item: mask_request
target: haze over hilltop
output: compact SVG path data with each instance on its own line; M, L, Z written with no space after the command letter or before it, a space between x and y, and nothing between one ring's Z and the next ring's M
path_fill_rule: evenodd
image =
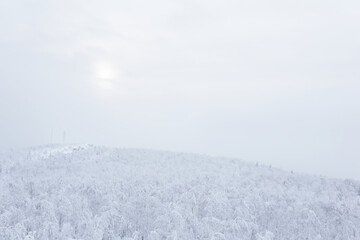
M343 178L360 178L360 69L360 0L331 1L325 0L310 1L260 0L254 1L216 0L136 0L132 1L100 0L51 1L47 0L2 0L0 7L0 148L48 144L62 141L62 134L66 132L66 143L93 143L97 145L134 147L229 156L280 167L285 169Z

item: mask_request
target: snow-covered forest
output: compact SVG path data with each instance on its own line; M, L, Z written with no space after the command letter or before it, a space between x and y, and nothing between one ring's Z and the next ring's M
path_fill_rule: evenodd
M232 159L189 154L133 149L110 148L87 145L48 146L1 152L0 160L0 239L78 239L96 239L100 240L121 239L155 240L160 239L242 239L246 240L305 239L313 240L320 239L360 239L360 183L353 180L340 180L299 174Z

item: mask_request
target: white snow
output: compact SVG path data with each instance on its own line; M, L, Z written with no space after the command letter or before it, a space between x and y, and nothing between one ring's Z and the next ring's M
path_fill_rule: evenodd
M246 239L252 240L299 239L360 239L360 183L352 180L339 180L291 173L276 169L243 162L239 160L190 154L133 149L110 148L87 145L48 146L9 151L0 153L0 239L97 239L101 240L112 239Z

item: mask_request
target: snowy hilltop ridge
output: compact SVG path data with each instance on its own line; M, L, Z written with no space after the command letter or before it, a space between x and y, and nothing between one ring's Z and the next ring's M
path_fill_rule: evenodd
M147 240L152 239L242 239L246 240L333 239L360 239L360 183L356 181L330 179L305 175L301 175L244 162L234 159L218 158L199 155L134 149L107 148L88 145L72 146L50 146L0 152L0 239L96 239L100 240L121 239Z

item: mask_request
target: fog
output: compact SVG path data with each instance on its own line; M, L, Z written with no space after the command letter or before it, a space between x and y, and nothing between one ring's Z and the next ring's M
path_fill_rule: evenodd
M13 148L59 143L88 143L100 145L157 149L234 157L295 171L345 178L360 178L360 67L360 3L356 1L264 1L203 0L149 1L84 1L13 0L0 2L0 148Z

